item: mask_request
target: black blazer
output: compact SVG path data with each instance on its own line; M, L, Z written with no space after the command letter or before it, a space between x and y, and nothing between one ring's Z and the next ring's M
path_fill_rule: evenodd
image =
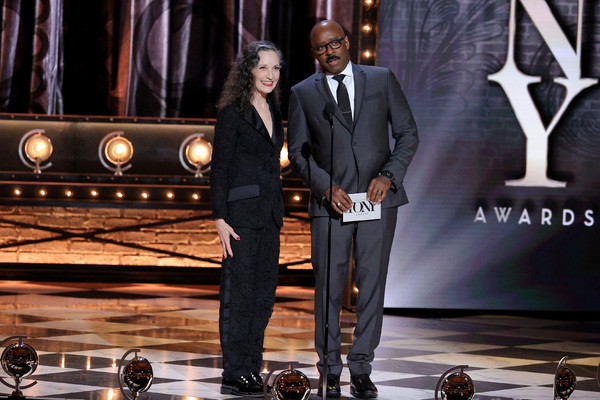
M227 105L219 111L215 127L214 144L210 177L212 201L213 219L223 219L233 227L261 228L272 218L280 228L283 224L283 193L280 176L280 153L284 140L284 133L280 108L277 104L269 102L273 123L273 139L269 136L268 132L258 113L254 108L242 115L234 105Z

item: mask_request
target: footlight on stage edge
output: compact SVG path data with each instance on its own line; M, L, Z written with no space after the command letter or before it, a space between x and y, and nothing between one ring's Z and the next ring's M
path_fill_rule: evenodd
M310 382L306 375L300 371L293 368L294 363L290 363L290 369L281 371L275 378L272 385L272 398L276 400L305 400L309 399L311 392ZM264 383L264 398L269 399L268 386L268 381L273 372L269 372Z
M577 383L575 374L571 369L566 366L567 356L564 356L560 361L557 367L553 386L554 388L554 400L564 400L568 399L575 389Z
M30 346L22 341L28 337L21 335L8 337L0 343L0 347L12 340L18 339L18 342L9 345L5 348L0 357L2 368L7 374L14 378L15 383L13 386L0 377L0 382L14 390L9 398L25 398L21 389L27 389L37 384L37 381L21 387L21 381L35 372L39 362L37 352Z
M435 388L435 400L439 400L438 391L441 392L441 400L471 400L475 393L475 388L472 379L463 370L469 367L466 365L461 365L450 368L442 374ZM451 372L460 368L460 372Z
M139 395L149 389L153 381L153 371L150 362L145 358L137 355L142 350L138 349L131 349L125 353L120 361L119 366L118 373L120 390L125 397L130 400L137 400ZM123 367L126 357L131 353L135 353L135 357ZM124 389L124 385L128 387L134 397L131 397ZM145 398L150 398L146 394Z

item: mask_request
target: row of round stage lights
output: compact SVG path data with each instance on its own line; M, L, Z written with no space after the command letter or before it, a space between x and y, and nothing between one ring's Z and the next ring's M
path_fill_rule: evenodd
M374 30L373 21L363 21L362 30L364 35L368 36L373 34ZM370 60L374 55L373 50L367 48L362 51L362 57L366 60ZM377 6L376 0L364 0L363 4L364 10Z
M4 371L14 380L14 385L0 378L0 382L13 390L10 399L26 399L22 390L30 388L38 383L37 381L23 385L23 379L33 375L39 364L39 358L34 348L23 341L28 336L24 335L15 335L5 339L0 343L0 347L12 341L17 341L6 346L0 357L0 362ZM139 355L141 349L131 349L124 353L119 363L117 375L120 391L127 400L135 400L139 399L140 394L149 390L154 380L154 373L150 361L144 357ZM279 400L308 400L310 393L310 382L306 375L299 371L294 369L292 363L291 368L278 374L272 382L272 386L268 385L269 379L274 372L269 373L263 385L264 398L271 398ZM134 352L134 356L131 360L127 361L128 356Z
M139 198L142 200L150 200L151 198L150 193L146 191L139 192ZM98 189L90 189L89 194L90 198L97 198L101 195ZM66 189L63 195L67 198L74 198L74 193L72 189ZM171 200L175 200L175 193L171 191L166 191L165 194L166 199ZM119 190L114 193L116 199L125 199L125 193ZM41 197L46 197L48 194L48 190L43 188L38 191L38 195ZM197 201L201 199L201 194L196 192L191 194L191 199ZM16 197L21 196L23 192L20 188L15 188L13 192Z
M37 352L32 347L22 341L28 337L24 335L15 335L7 338L0 343L0 347L9 342L15 340L19 341L6 346L0 357L0 362L4 371L15 380L13 385L0 378L0 382L14 390L10 398L17 398L26 399L21 390L34 386L37 381L27 385L22 385L22 380L34 373L39 363ZM151 363L145 358L138 355L141 349L131 349L124 354L120 361L117 373L120 389L125 398L132 400L138 399L140 393L147 391L152 385L154 375ZM436 386L434 396L435 400L471 400L475 393L475 387L471 377L464 372L468 365L459 365L449 369L441 375ZM272 395L275 400L309 400L311 388L309 379L300 371L294 369L292 361L291 368L278 374L272 384ZM567 355L560 360L555 373L553 385L553 400L567 400L575 390L577 381L574 372L566 366ZM264 382L264 398L268 398L268 383L273 372L269 372ZM135 353L134 358L125 364L126 357L131 353ZM597 381L600 386L600 365L598 365ZM130 392L125 391L126 385Z
M460 365L451 368L444 372L440 377L436 386L434 396L435 400L469 400L473 399L475 392L475 386L471 377L463 371L469 367L467 365ZM553 400L566 400L572 395L575 390L577 383L576 375L571 368L567 367L568 356L564 356L559 362L556 369L553 382ZM600 387L600 363L597 369L597 382Z
M103 166L117 175L122 176L124 172L133 166L127 163L132 159L134 150L132 143L125 137L123 132L111 132L102 139L98 148L98 156ZM179 150L179 159L182 166L196 177L203 177L210 169L210 164L212 157L212 144L203 138L202 132L188 136L181 144ZM35 129L26 133L22 138L19 145L19 156L24 164L38 174L51 166L52 162L42 165L52 155L53 147L50 139L44 135L45 129ZM281 150L280 159L281 170L287 169L290 164L288 157L287 142ZM112 163L114 167L108 164L105 159Z
M102 165L118 176L122 176L123 172L131 168L133 164L128 164L133 156L133 144L125 137L123 132L112 132L103 137L98 147L98 156ZM52 154L53 148L51 140L46 136L44 129L35 129L26 133L22 138L19 144L19 157L26 166L34 170L34 173L38 174L52 166L51 162L46 163ZM181 144L179 150L179 161L183 167L197 178L202 177L210 170L210 164L212 157L212 144L204 138L202 132L186 137ZM281 152L281 170L283 176L291 171L286 143ZM142 190L138 195L141 200L150 200L150 193ZM91 189L88 194L92 198L96 198L100 195L97 189ZM164 196L169 200L174 200L175 194L171 191L167 191ZM125 195L124 191L117 191L114 196L118 199L124 199ZM66 198L74 197L72 189L66 189L64 194ZM48 191L43 188L37 193L42 197L48 196ZM192 200L199 200L201 196L199 193L191 193ZM15 188L14 194L19 197L23 191L19 188Z
M131 168L133 164L128 164L133 156L134 151L133 144L124 135L123 131L116 131L108 134L102 138L98 147L98 157L103 166L118 176L122 176L123 172ZM35 129L28 132L21 138L18 151L21 162L38 174L52 166L51 162L44 164L49 159L53 152L52 142L45 134L45 129ZM210 170L210 164L212 156L212 144L204 139L202 132L188 136L182 143L179 150L179 161L185 169L195 174L195 177L201 177Z

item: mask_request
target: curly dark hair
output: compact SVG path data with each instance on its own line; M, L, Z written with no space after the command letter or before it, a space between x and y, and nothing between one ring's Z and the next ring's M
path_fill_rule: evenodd
M279 56L281 67L283 63L283 56L281 50L270 41L258 41L248 44L238 55L229 72L225 82L224 88L217 104L219 110L229 104L233 104L242 112L246 112L252 107L251 102L253 93L255 89L255 79L252 70L257 66L260 59L259 52L264 51L273 51ZM279 104L280 93L279 86L277 84L274 90L268 94L267 98Z

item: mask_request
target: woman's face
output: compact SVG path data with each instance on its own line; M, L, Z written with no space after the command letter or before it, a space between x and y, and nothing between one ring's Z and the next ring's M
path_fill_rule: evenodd
M255 86L258 93L263 97L265 97L274 90L278 82L280 75L280 59L276 52L271 50L259 51L259 61L256 67L252 70L255 80Z

